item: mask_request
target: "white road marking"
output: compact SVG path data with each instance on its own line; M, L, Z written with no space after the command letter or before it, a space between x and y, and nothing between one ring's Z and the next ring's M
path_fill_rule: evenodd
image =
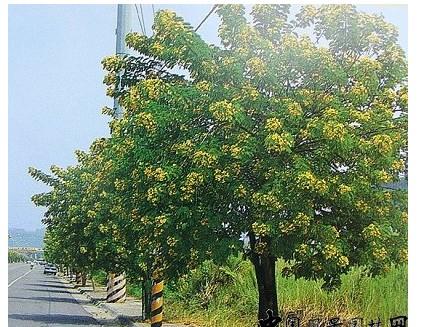
M21 276L17 278L10 283L8 284L8 288L11 286L17 281L24 277L31 272L33 271L31 270L30 270Z

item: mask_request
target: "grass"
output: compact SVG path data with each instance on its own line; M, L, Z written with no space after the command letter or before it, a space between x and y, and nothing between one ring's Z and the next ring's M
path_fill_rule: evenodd
M363 317L367 320L379 318L385 322L392 316L407 314L407 266L394 267L385 275L374 277L369 276L364 269L360 267L352 269L348 274L342 276L342 284L338 290L329 293L321 289L322 281L309 281L304 279L286 278L281 276L280 271L283 263L279 262L277 266L277 275L278 297L280 313L283 317L289 311L302 310L303 321L319 316L327 318L337 316L346 319L358 316ZM167 285L164 295L164 316L166 320L187 323L203 327L225 327L229 326L246 327L256 326L257 302L256 282L252 265L247 261L243 261L238 258L232 258L227 265L220 267L208 262L198 269L185 276L178 281ZM140 287L131 284L128 288L128 295L140 297Z

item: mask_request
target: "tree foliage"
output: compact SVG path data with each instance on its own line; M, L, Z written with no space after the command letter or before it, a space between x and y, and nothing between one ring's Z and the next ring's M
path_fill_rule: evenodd
M407 231L406 192L385 189L383 184L395 181L404 173L407 144L407 65L404 53L397 43L397 29L379 16L361 13L350 5L304 6L291 21L288 5L254 5L251 14L253 22L247 22L243 5L220 5L216 11L220 18L219 34L221 46L209 45L180 17L168 10L159 11L155 17L152 37L134 33L128 35L126 42L139 56L110 57L103 59L109 96L116 97L124 109L123 117L111 120L111 137L95 141L88 153L78 152L78 165L64 170L52 168L53 177L31 169L32 176L53 187L51 192L34 197L34 203L48 207L46 219L53 249L61 249L60 261L68 257L81 265L133 271L134 275L155 273L166 278L174 278L209 258L221 264L230 254L242 251L253 261L264 258L282 258L289 263L283 274L309 278L324 278L328 288L339 284L339 275L355 265L366 265L375 273L387 270L391 264L407 260ZM187 70L184 76L173 74L175 67ZM113 110L105 107L104 112L114 116Z

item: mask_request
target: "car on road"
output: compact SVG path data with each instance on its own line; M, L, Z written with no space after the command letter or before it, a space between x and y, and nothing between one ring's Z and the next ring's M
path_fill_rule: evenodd
M57 271L57 267L56 269L55 265L51 264L46 264L43 271L43 274L51 274L56 275Z

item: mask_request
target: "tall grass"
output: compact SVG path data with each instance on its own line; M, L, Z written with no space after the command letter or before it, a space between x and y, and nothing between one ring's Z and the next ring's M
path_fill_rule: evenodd
M320 316L324 318L339 316L344 319L355 317L363 317L367 320L380 318L384 323L392 316L407 314L407 266L400 266L394 267L387 273L381 276L372 277L361 267L354 268L347 274L342 276L342 284L337 290L330 292L324 291L321 287L323 281L309 281L304 279L286 278L282 277L280 272L284 262L277 262L277 283L280 314L284 317L288 311L302 310L303 321ZM234 326L241 327L256 326L256 321L258 298L256 281L253 268L250 262L233 257L226 265L221 267L209 262L204 263L200 268L182 277L179 281L167 284L164 296L164 315L166 320L180 322L190 323L196 326L213 327L221 327Z

